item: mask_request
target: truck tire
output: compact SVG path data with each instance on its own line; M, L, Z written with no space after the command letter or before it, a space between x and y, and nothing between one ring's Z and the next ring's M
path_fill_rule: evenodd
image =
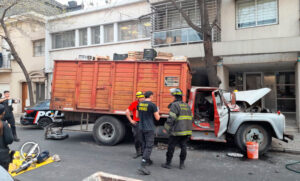
M246 146L246 142L251 141L260 143L259 144L259 154L261 155L268 151L269 148L271 144L272 140L270 131L268 127L256 124L244 124L240 126L234 137L235 144L244 152L246 152L247 151Z
M44 129L44 128L52 123L53 123L52 119L47 117L44 117L39 119L37 124L39 127Z
M93 137L97 144L108 145L112 146L115 145L121 141L122 141L125 135L125 127L121 121L114 117L110 116L103 116L99 118L98 118L95 123L93 129Z

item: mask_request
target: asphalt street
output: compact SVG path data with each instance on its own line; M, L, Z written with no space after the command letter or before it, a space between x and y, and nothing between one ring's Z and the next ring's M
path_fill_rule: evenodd
M285 168L285 164L294 162L300 160L300 155L270 152L259 160L251 160L227 157L225 153L237 151L232 145L228 144L210 143L197 142L190 143L185 170L178 170L179 158L178 160L179 150L175 152L173 163L174 168L170 170L163 169L159 166L164 162L166 150L161 146L155 147L152 153L152 159L155 164L149 167L152 174L149 176L144 176L138 175L136 171L140 163L140 159L132 159L134 150L132 141L126 141L116 146L100 146L95 144L91 133L68 132L70 138L60 141L48 140L44 140L44 131L33 127L24 127L18 126L17 130L22 142L12 144L10 148L18 150L25 141L33 141L38 142L42 150L49 150L51 155L58 154L61 158L61 162L56 162L25 173L16 177L22 181L79 181L96 172L101 171L128 177L149 181L162 181L166 180L179 181L183 180L190 181L197 181L201 180L210 181L249 181L260 180L269 181L293 181L300 180L300 174L289 171Z

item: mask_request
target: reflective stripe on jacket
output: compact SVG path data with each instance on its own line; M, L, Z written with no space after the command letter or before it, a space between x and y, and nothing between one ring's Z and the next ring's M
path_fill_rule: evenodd
M170 108L169 116L164 126L165 128L171 135L176 136L183 136L192 135L192 124L193 118L191 109L188 104L185 103L181 101L177 101L173 102Z

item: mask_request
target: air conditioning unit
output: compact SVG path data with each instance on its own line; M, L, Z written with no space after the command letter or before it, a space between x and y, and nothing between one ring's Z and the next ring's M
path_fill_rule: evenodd
M8 55L8 59L10 60L14 60L14 58L12 54L10 52Z

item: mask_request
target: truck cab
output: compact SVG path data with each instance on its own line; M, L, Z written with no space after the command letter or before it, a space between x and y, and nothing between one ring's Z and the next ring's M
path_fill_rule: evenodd
M285 123L285 116L280 113L272 113L267 109L257 108L251 107L271 90L269 88L247 91L243 91L236 93L228 93L218 88L208 87L192 87L189 96L188 102L194 114L193 129L193 133L190 140L196 140L220 142L226 143L229 137L233 137L235 143L242 151L246 151L246 142L250 141L259 142L259 153L262 154L268 150L272 141L272 137L285 141L287 142L286 137L291 139L293 137L284 133ZM244 108L243 104L248 104L250 107Z

